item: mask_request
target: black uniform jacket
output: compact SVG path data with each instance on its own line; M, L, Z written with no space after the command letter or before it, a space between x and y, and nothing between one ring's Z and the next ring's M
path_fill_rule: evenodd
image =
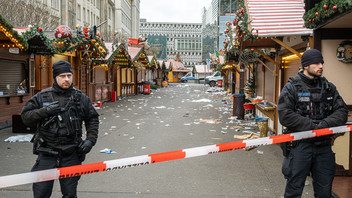
M96 143L98 135L99 121L99 115L94 108L88 96L81 92L82 91L77 90L80 96L81 109L83 112L81 119L85 123L85 127L87 132L87 139L91 141L94 145ZM47 113L43 108L43 101L41 101L41 96L45 90L43 90L32 97L25 105L22 110L21 116L24 124L28 126L38 126L44 119L48 117ZM53 85L53 94L55 99L58 99L60 106L64 106L63 101L67 101L67 100L71 95L74 89L73 86L70 90L63 92L57 91Z
M295 86L289 81L283 88L279 97L278 108L279 120L281 124L289 129L290 131L295 132L311 130L316 129L316 125L313 120L307 117L302 116L296 112L295 107L298 102L297 91ZM333 110L332 114L322 120L321 120L323 128L327 128L332 127L344 125L347 121L348 115L348 109L345 103L342 98L339 94L336 88L333 84L329 82L333 93Z

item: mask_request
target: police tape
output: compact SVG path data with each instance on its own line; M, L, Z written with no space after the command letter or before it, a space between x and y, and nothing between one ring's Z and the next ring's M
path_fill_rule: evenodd
M275 144L297 140L306 139L322 136L347 132L352 130L352 125L345 125L347 126L342 126L322 129L309 131L298 132L287 134L239 141L206 146L190 148L186 149L160 153L139 156L106 161L81 165L51 169L33 172L4 176L0 176L0 188L8 187L26 184L46 181L95 173L120 169L168 161L187 158L202 156L210 154L240 149L244 148Z

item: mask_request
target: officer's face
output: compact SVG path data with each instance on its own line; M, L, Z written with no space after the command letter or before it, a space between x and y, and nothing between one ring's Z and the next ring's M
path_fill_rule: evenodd
M67 89L71 86L73 77L72 73L68 72L67 73L63 73L58 75L57 77L56 75L56 81L59 86L63 89Z
M322 76L323 72L323 64L321 63L315 63L317 64L312 64L307 67L307 73L306 75L313 78L315 77L319 77Z

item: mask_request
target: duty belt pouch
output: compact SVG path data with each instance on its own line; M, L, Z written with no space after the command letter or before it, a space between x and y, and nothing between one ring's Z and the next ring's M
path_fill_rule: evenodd
M283 152L283 156L285 157L289 156L290 151L289 148L289 143L287 142L283 142L285 143L280 143L280 146Z
M61 154L64 156L70 155L74 152L76 151L77 147L76 145L62 145L61 147L60 145Z

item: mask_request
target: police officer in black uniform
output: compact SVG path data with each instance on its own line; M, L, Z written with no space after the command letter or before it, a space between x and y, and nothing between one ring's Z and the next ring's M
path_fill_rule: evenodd
M84 159L86 154L90 151L97 140L99 123L98 114L93 107L89 98L80 91L74 88L72 83L73 73L70 63L66 61L60 61L53 64L53 73L54 83L51 87L40 92L32 97L24 106L22 112L22 119L24 123L29 126L37 126L38 128L32 140L34 144L33 151L38 157L31 171L38 171L42 170L76 165L80 165ZM72 177L60 179L61 190L64 198L73 198L77 197L77 187L80 176ZM35 198L47 198L51 196L54 182L53 180L33 184L33 192ZM82 123L84 120L86 131L86 139L82 141Z
M321 52L315 49L309 49L302 55L301 62L303 69L284 86L280 95L278 105L278 111L280 123L287 128L286 132L295 132L326 128L344 125L347 122L348 110L346 105L336 88L332 83L328 82L326 78L322 77L324 60ZM284 154L285 156L282 167L282 171L287 181L285 191L285 198L292 197L301 197L307 175L311 174L313 180L314 196L321 198L330 198L332 193L332 184L335 172L335 155L332 151L331 146L331 136L323 136L305 140L295 141L285 145Z

